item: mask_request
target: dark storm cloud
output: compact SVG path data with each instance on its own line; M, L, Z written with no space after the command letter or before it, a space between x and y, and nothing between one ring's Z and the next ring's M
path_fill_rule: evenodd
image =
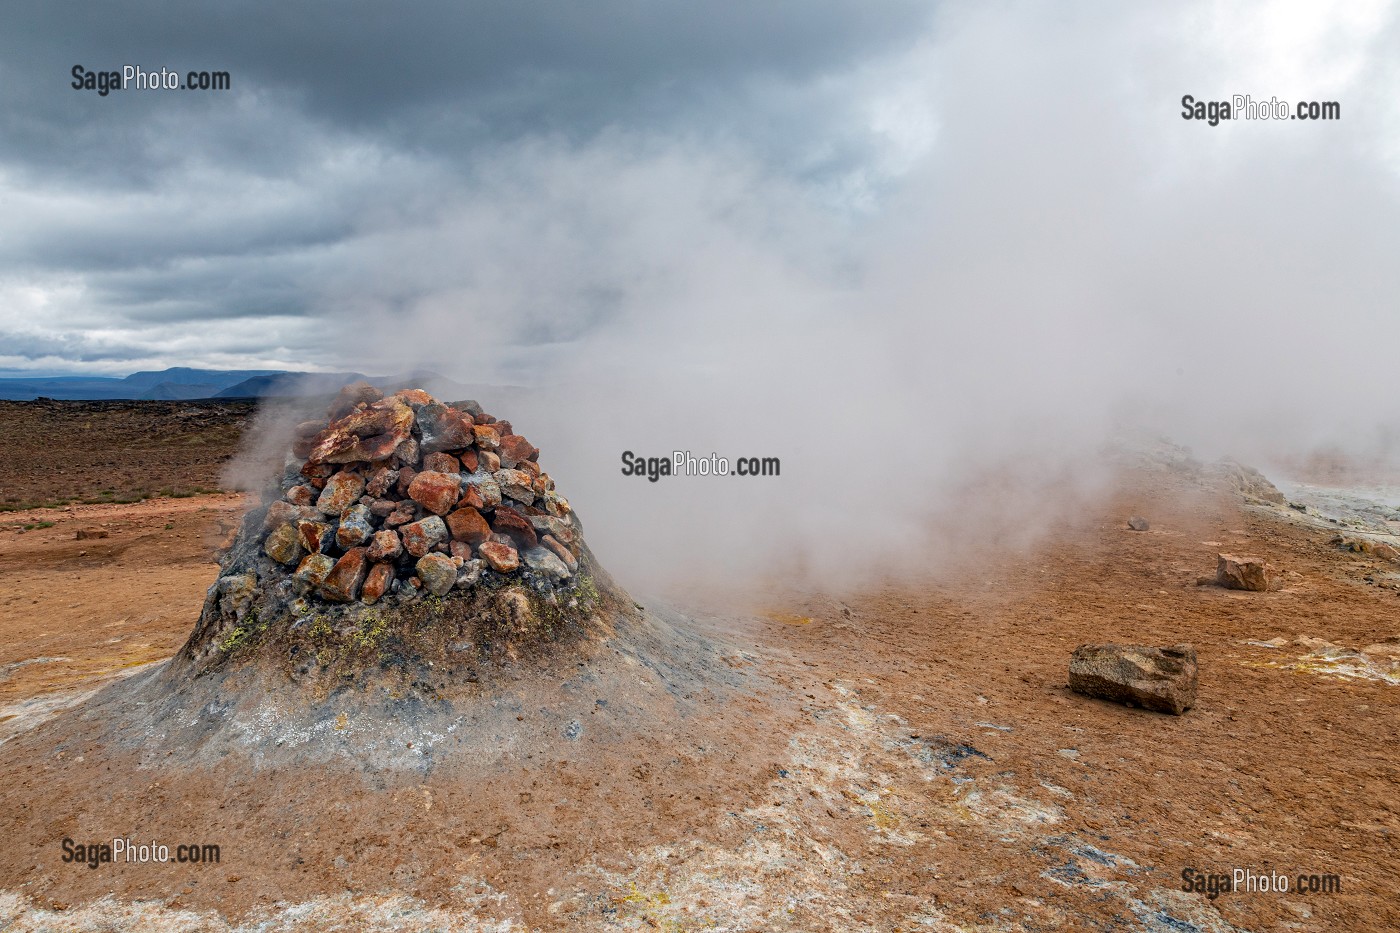
M600 3L430 3L396 6L379 3L236 3L197 8L151 3L95 6L79 16L52 4L29 3L8 10L0 47L10 99L3 145L9 153L60 161L89 158L79 143L160 150L141 125L153 109L149 97L129 93L104 100L67 89L69 68L79 62L92 71L134 63L150 68L229 70L236 89L261 96L254 106L280 103L304 121L452 153L523 135L557 133L576 138L610 125L693 126L697 117L752 131L756 84L800 85L911 41L926 25L929 7L909 0L830 0L730 5L614 0ZM212 94L160 95L159 110L177 112L183 121L226 115L228 104ZM169 150L188 151L192 141L176 133L166 138ZM152 166L166 164L171 152L149 151ZM289 141L275 131L267 145L281 148Z
M603 137L632 154L670 145L729 145L785 174L819 180L857 169L870 153L859 119L832 80L906 47L925 31L931 8L909 0L835 0L727 5L611 0L595 4L442 2L399 7L378 3L95 4L81 11L34 1L7 6L0 35L0 282L0 335L14 357L93 360L88 329L120 332L102 345L138 355L152 323L307 315L359 271L386 231L420 243L445 203L466 204L491 173L543 144L552 153L593 145ZM126 91L103 96L69 87L75 63L89 70L219 70L231 73L230 92ZM574 336L607 313L610 282L578 282L580 313L566 323L541 319L523 322L516 337L527 344ZM383 310L406 306L465 270L455 256L426 280L368 283Z

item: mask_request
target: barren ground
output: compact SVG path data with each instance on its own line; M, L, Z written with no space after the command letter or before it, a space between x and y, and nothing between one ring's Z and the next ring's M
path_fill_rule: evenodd
M169 656L184 641L215 572L210 549L240 510L237 497L220 495L9 514L0 533L0 721L0 774L0 929L345 929L994 930L1377 930L1398 928L1400 675L1385 639L1400 639L1400 594L1376 584L1382 563L1329 545L1330 531L1155 475L1128 475L1119 495L1065 526L1030 554L972 541L976 570L948 579L882 584L835 598L774 590L756 611L682 606L756 686L682 731L608 744L576 743L481 787L445 775L411 776L229 768L218 773L138 768L95 735L59 736L63 703L103 682ZM1196 645L1202 667L1199 706L1180 718L1083 699L1065 689L1067 656L1078 643L1103 641ZM105 865L95 870L62 863L60 841L120 837L219 843L218 865ZM1184 868L1340 875L1341 893L1226 893L1214 899L1180 890ZM1221 550L1262 555L1282 570L1283 589L1260 595L1194 585ZM1336 658L1302 636L1365 652ZM75 541L77 528L106 526L108 539ZM1132 513L1152 520L1145 534L1124 527Z

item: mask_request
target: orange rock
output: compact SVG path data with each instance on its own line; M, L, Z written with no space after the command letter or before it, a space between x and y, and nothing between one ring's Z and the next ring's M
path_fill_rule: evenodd
M520 564L517 550L511 546L491 541L487 541L479 546L478 550L482 557L493 570L503 573L508 573L517 570Z
M489 539L492 529L488 522L474 506L464 506L451 513L447 518L446 522L454 539L474 545L479 544Z
M439 515L446 514L457 501L460 495L460 484L457 476L435 471L426 470L415 475L408 488L408 496L422 505L429 511Z
M460 461L456 457L444 452L433 452L425 455L423 459L423 467L425 471L434 471L444 473L458 473L461 469Z
M391 397L377 401L368 407L356 410L333 422L316 437L314 449L308 454L308 463L342 463L383 460L393 455L399 445L410 438L414 420L413 411L399 399Z
M499 440L499 453L504 464L513 465L523 461L532 461L538 458L539 450L528 442L522 435L508 434Z
M372 604L378 601L388 590L394 578L395 574L393 566L385 563L379 563L372 566L368 572L361 591L361 600L367 604Z
M370 560L378 562L393 561L403 553L403 545L398 533L392 529L385 529L375 533L372 538L367 553Z
M491 424L477 424L472 429L477 446L485 450L494 450L500 445L500 436L496 429Z
M538 537L530 521L511 507L501 506L495 509L491 526L495 532L506 535L515 542L520 549L529 549L538 545Z
M358 596L368 568L366 548L356 547L347 551L338 560L319 588L322 597L335 602L349 602Z

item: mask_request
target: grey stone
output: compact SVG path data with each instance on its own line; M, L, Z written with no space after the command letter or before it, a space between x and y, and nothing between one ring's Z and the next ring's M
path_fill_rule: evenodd
M527 568L550 579L561 582L570 578L573 574L560 558L547 548L543 547L535 547L524 551L521 555L523 561Z
M457 582L458 570L452 559L440 554L432 553L424 556L416 562L415 569L425 588L429 592L438 596L446 595Z

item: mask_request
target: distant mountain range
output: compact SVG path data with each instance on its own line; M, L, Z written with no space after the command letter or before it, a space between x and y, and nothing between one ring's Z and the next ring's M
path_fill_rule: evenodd
M111 377L71 376L39 378L17 377L0 378L0 400L27 401L42 397L60 400L173 400L257 398L332 394L346 383L364 379L381 388L394 389L412 386L433 386L435 394L467 397L473 390L489 387L460 385L434 373L420 373L391 377L371 377L355 372L333 373L308 373L273 370L240 370L220 371L177 367L155 372L137 372L123 378Z

